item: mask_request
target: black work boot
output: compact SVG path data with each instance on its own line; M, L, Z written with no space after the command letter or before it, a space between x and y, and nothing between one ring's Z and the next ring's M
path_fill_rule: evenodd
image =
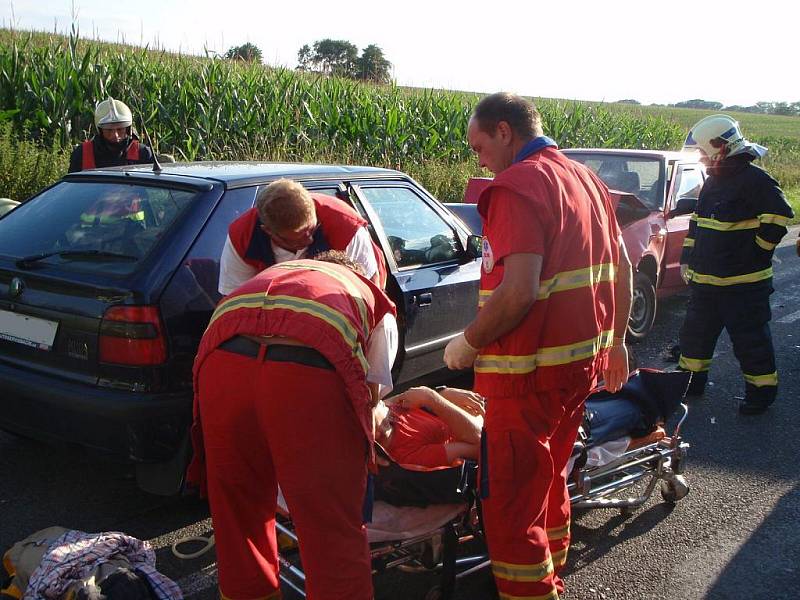
M741 400L738 410L741 415L756 415L764 413L769 408L770 404L765 402L749 400L745 398Z

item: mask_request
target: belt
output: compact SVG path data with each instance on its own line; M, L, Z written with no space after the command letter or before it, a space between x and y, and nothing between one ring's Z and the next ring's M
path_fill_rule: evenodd
M225 351L253 358L258 358L263 346L264 350L264 359L279 362L291 362L307 366L331 370L335 370L334 366L319 351L310 347L275 343L261 344L250 338L241 335L237 335L220 344L218 348Z

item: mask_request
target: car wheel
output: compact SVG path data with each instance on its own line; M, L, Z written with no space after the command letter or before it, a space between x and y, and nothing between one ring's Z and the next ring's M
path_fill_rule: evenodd
M645 338L653 326L656 314L656 295L654 283L646 274L638 272L634 275L630 318L627 338L632 341L639 341Z

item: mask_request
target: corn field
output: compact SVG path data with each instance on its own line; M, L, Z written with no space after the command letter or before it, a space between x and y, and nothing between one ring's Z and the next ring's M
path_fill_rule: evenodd
M86 42L74 31L67 37L6 32L0 44L0 118L11 119L17 133L67 147L89 136L94 103L110 95L130 105L139 134L159 152L171 153L185 160L227 159L322 160L366 164L412 170L412 166L432 161L447 164L473 160L466 139L467 122L477 96L425 90L413 93L394 86L371 86L344 79L317 76L218 59L183 56L148 49ZM624 115L578 103L538 102L546 133L563 146L590 146L656 148L678 148L685 132L678 126L661 118Z

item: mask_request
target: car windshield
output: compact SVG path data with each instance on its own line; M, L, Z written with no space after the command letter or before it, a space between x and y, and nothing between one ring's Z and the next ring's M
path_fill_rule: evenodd
M566 156L587 166L604 181L609 188L633 194L651 210L661 210L664 205L664 200L666 175L663 168L663 163L659 158L609 153L572 153L565 151Z
M191 191L118 183L62 182L19 206L0 220L0 255L17 260L18 267L27 268L57 264L63 269L123 276L132 272L195 197L197 193Z

